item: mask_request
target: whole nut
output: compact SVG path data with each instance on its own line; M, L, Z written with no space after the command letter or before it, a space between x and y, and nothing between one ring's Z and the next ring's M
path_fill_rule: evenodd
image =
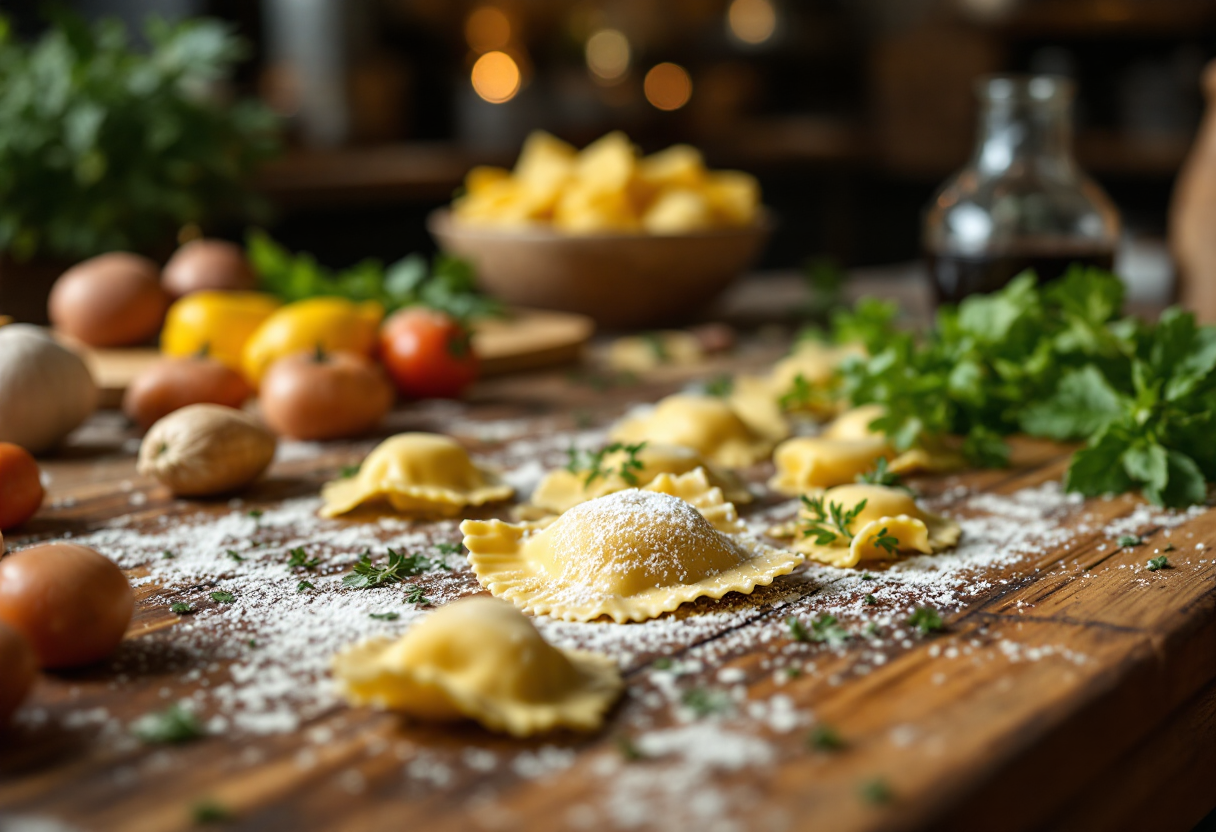
M207 496L235 490L252 482L268 467L275 454L276 442L274 435L250 416L237 409L214 404L198 404L185 407L162 418L151 427L140 448L138 467L139 473L153 476L178 496Z

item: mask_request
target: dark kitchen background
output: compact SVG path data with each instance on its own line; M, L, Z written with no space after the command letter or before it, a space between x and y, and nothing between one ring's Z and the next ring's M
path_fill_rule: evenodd
M968 158L975 133L973 79L988 72L1064 74L1076 81L1076 157L1113 197L1124 217L1123 270L1159 288L1170 272L1164 241L1170 192L1202 113L1201 69L1216 52L1216 4L1208 0L558 0L211 0L79 0L68 5L90 18L116 14L137 28L150 12L172 19L204 14L230 20L254 47L237 76L241 92L258 94L288 121L289 147L261 176L259 186L276 208L270 231L290 247L310 250L335 267L372 255L386 260L433 247L422 222L428 211L450 199L471 164L511 164L527 131L540 126L580 146L611 129L623 129L647 151L684 141L702 147L711 165L756 173L780 223L762 267L791 268L813 255L828 255L847 267L907 263L919 257L920 213L941 181ZM4 4L18 34L33 36L45 25L42 3Z

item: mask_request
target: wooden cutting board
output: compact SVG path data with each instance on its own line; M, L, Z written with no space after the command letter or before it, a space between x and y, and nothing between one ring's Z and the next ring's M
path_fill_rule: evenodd
M578 360L584 347L594 332L594 323L590 318L574 314L519 308L514 308L504 319L487 319L475 325L474 346L481 358L483 376L493 376L571 363ZM81 350L102 393L102 407L117 407L128 385L162 356L154 347L102 349L85 348Z

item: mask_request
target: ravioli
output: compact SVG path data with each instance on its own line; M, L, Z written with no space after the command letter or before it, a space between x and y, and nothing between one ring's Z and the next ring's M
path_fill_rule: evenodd
M625 419L616 425L610 435L613 440L635 443L643 441L684 446L697 451L707 461L728 467L745 467L763 460L772 450L773 442L751 429L727 403L718 397L677 394L663 399L647 414Z
M787 411L804 411L820 417L831 415L839 411L839 404L832 392L838 383L834 374L844 360L852 356L865 356L865 349L859 345L832 346L815 341L804 341L798 345L790 355L776 363L769 375L768 382L773 395Z
M751 376L736 376L733 382L732 389L728 402L735 413L756 433L774 442L779 442L789 437L792 431L790 423L779 402L779 398L768 379Z
M703 467L709 482L721 489L726 500L735 504L744 504L753 500L753 495L733 473L707 465L697 450L680 446L646 443L631 457L627 450L617 450L604 455L598 465L598 475L588 468L554 470L545 475L531 496L531 507L546 513L559 514L587 500L648 483L661 474L681 475ZM639 462L641 467L627 466L631 461Z
M859 475L873 469L878 459L891 456L891 449L885 439L878 437L838 440L815 437L799 437L787 441L778 446L774 454L776 474L768 483L771 488L785 495L796 496L814 490L854 482Z
M615 339L609 346L607 357L608 365L616 371L643 373L665 366L686 366L695 364L704 359L705 354L699 339L691 333L678 330L669 330L640 335L626 336Z
M889 470L898 474L926 471L938 473L966 468L966 459L957 449L949 447L949 438L944 440L926 441L903 452L896 452L892 445L888 455L890 459ZM841 440L879 439L887 441L883 433L873 430L870 426L875 420L885 415L887 409L877 404L865 404L852 409L842 414L827 427L821 436L826 439Z
M385 440L366 457L355 476L326 484L322 490L324 504L319 513L325 517L335 517L368 503L385 501L399 512L427 516L448 516L458 513L462 508L510 499L515 491L492 474L476 466L459 443L447 436L425 433L404 433Z
M525 524L465 520L461 525L470 564L479 581L494 595L511 601L526 612L573 621L590 621L605 615L619 623L651 619L700 597L719 599L731 590L746 594L794 570L803 560L802 554L776 549L754 539L718 531L708 517L726 508L707 497L698 508L670 493L632 489L611 494L574 506L541 531Z
M395 710L423 720L448 721L471 718L489 729L522 737L558 728L595 731L624 688L616 663L606 656L585 651L558 649L547 643L527 617L506 602L483 596L456 601L427 616L397 640L377 639L364 642L334 656L333 669L344 697L353 704Z
M817 518L813 510L805 505L796 520L771 528L767 534L779 538L792 538L791 548L814 560L841 568L853 567L863 560L892 559L903 553L915 552L927 554L939 552L957 545L961 534L961 527L952 520L923 511L905 490L880 485L854 484L827 489L819 499L826 513L834 503L843 515L856 511L846 530L851 539L828 521L819 523L833 538L821 542L816 535L805 533Z

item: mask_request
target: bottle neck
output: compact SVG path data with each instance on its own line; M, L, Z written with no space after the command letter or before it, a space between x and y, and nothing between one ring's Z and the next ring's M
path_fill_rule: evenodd
M1047 176L1070 176L1076 171L1071 152L1072 134L1069 102L1064 100L1032 101L1016 100L983 101L979 121L977 146L973 163L980 173L987 176L1011 173L1031 173Z

